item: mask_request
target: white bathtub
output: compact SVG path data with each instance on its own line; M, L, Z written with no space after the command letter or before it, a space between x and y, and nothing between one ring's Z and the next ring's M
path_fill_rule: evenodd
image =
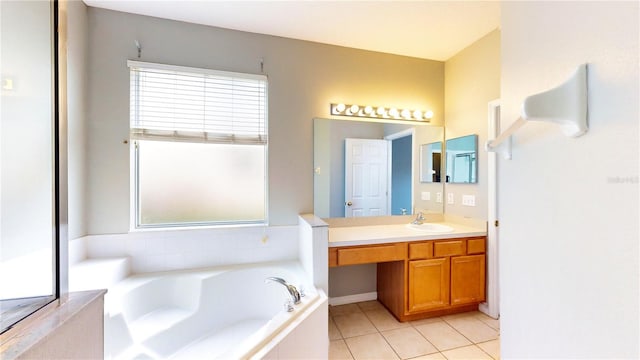
M302 357L313 358L326 357L328 344L327 323L326 319L327 301L326 295L312 287L299 262L285 262L196 270L155 273L130 276L109 289L105 303L105 358L132 359L162 359L166 358L185 359L217 359L279 358L278 354L293 354L297 351ZM284 311L284 302L290 296L283 285L275 283L265 283L265 279L272 276L282 277L298 288L301 284L306 294L292 312ZM287 341L298 349L280 348L290 334L295 341ZM310 330L312 334L296 334L299 328ZM305 339L306 344L301 343L298 338Z

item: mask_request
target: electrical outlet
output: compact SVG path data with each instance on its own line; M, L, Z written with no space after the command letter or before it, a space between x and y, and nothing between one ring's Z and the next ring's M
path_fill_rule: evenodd
M475 206L475 196L473 195L463 195L462 198L462 205L467 206Z
M450 204L454 204L454 194L452 193L448 193L447 196L447 203Z
M442 198L442 194L441 192L437 192L436 195L436 201L437 203L441 203L443 202Z
M430 199L430 192L422 192L421 195L421 199L427 201L431 200Z

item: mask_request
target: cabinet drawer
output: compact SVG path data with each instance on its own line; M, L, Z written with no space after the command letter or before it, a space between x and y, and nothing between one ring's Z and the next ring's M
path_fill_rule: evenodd
M443 257L450 256L465 255L465 240L453 240L449 241L436 242L434 245L434 257Z
M413 260L414 259L425 259L433 257L433 242L426 242L422 243L409 243L409 259Z
M338 248L337 253L337 262L338 266L359 264L383 262L403 260L406 258L407 250L407 243L399 243L397 244L387 244L348 248Z
M337 260L337 249L335 248L329 248L328 258L329 266L330 267L334 267L338 265Z
M485 248L485 238L472 238L467 240L467 254L480 254L485 253L486 249Z

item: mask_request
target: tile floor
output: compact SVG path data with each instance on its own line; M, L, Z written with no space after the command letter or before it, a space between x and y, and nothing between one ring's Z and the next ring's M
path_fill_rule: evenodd
M449 359L499 359L499 322L479 312L470 312L404 323L398 322L377 300L329 307L329 332L330 342L329 359Z

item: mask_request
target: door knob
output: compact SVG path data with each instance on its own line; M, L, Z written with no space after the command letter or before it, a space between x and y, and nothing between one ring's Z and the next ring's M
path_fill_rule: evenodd
M352 203L353 202L350 201L346 202L346 205L350 207L351 205L352 207Z

